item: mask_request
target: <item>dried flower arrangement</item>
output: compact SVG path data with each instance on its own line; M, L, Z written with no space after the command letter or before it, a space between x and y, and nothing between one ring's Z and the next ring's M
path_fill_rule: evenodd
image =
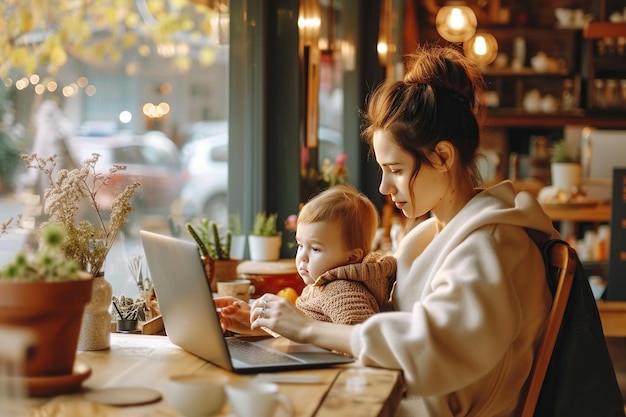
M61 247L65 257L74 261L79 269L95 277L101 273L107 255L114 242L118 232L126 223L129 214L133 209L130 203L136 189L141 185L137 182L130 184L113 200L109 222L105 220L97 200L97 195L100 190L110 184L116 172L127 169L122 165L113 165L106 174L97 172L95 167L101 155L95 153L88 159L82 161L79 168L70 170L62 169L54 176L57 155L42 157L34 154L21 154L21 158L26 164L27 168L36 169L43 173L49 184L43 195L44 204L42 209L48 218L40 227L41 232L50 225L54 225L63 230L65 234ZM90 221L77 219L80 206L85 201L97 218L97 226ZM13 219L7 221L0 224L0 235L6 232L7 227ZM21 227L19 217L16 226Z

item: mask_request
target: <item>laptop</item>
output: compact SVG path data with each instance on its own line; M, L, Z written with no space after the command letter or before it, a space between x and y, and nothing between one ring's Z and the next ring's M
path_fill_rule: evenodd
M195 243L147 231L141 229L140 236L150 275L157 297L166 332L172 343L193 354L220 367L236 373L253 373L328 367L332 365L353 362L352 358L308 344L300 344L281 337L262 337L228 336L223 333L208 281Z

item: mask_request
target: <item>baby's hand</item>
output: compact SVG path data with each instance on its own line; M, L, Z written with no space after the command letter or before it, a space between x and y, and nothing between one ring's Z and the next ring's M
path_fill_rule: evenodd
M233 297L216 297L214 302L218 310L222 327L224 331L228 330L238 333L245 334L249 334L253 333L250 328L250 306L245 302Z
M214 299L214 303L218 309L221 325L224 332L229 331L245 335L262 335L266 337L267 333L261 329L250 329L250 313L251 309L248 303L233 297L219 297Z

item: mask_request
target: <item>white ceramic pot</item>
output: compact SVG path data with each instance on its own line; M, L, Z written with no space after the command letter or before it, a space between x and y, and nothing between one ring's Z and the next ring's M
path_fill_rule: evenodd
M233 235L231 239L231 243L230 258L232 259L243 260L245 255L246 241L246 235Z
M551 163L551 171L552 185L558 189L568 191L573 190L581 185L582 179L582 165L579 163Z
M275 261L280 259L280 250L282 243L282 235L272 236L268 236L248 235L248 242L251 261Z

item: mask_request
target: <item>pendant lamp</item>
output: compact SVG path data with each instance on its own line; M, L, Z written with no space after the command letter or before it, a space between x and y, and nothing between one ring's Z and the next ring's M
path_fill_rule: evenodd
M476 16L470 7L466 6L464 2L451 2L441 8L436 15L436 27L437 31L441 37L450 42L463 42L469 40L476 33L477 23Z
M467 57L479 65L489 65L496 59L498 51L498 44L495 37L489 33L476 33L476 35L463 43L464 52Z

